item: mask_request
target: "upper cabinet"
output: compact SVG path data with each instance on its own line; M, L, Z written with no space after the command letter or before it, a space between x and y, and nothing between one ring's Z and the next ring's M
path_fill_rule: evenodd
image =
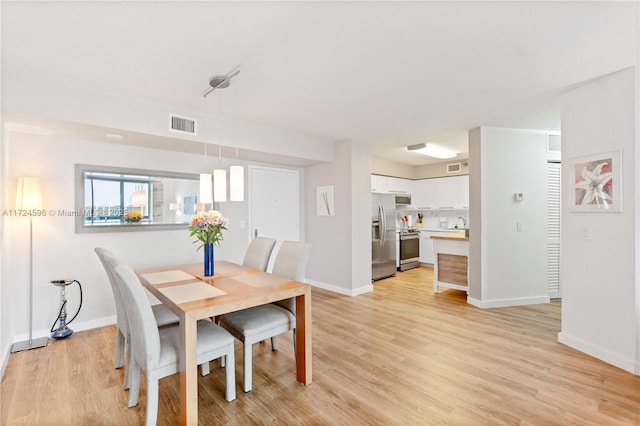
M437 178L413 180L375 175L371 175L371 191L379 193L410 194L412 197L411 209L420 210L468 210L469 206L469 176L465 175Z
M371 175L371 192L382 193L405 194L412 194L413 181L411 180L399 178L376 175Z
M426 179L413 181L414 187L412 194L412 208L419 210L467 210L469 207L469 179L468 175L458 175L460 176Z

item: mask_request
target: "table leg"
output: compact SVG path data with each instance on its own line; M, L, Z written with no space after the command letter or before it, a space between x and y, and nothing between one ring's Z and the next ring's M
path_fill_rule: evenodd
M181 425L198 425L198 393L197 370L197 320L183 313L181 314L180 321L180 406Z
M311 305L311 292L309 288L304 294L296 297L296 368L297 380L303 384L308 385L312 383L312 358Z

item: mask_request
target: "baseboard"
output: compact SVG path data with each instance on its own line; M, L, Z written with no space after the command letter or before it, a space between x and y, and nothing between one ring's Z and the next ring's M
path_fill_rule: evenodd
M315 287L341 294L349 296L356 296L373 291L373 284L366 285L355 289L347 289L333 285L322 282L307 279L305 282Z
M484 300L480 300L467 296L467 302L472 305L483 309L530 305L534 304L538 304L549 303L550 299L548 295L543 296L523 298L503 299Z
M602 361L622 369L636 375L640 375L640 360L634 360L595 345L584 340L559 331L558 336L558 342L577 350Z
M9 356L10 356L11 344L9 344L3 352L2 350L2 361L0 369L0 382L3 379L6 368L8 364Z
M73 322L68 326L75 332L87 330L101 327L111 325L116 323L116 315L111 315L113 316L104 317L88 321L80 322ZM33 339L50 336L50 330L34 330L32 335ZM13 336L12 342L14 343L24 341L28 339L29 337L27 333L24 334Z

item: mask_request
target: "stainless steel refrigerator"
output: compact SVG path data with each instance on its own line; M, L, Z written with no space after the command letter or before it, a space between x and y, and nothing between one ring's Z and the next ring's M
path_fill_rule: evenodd
M372 193L372 279L377 280L395 275L396 271L396 212L395 195L391 194L384 194Z

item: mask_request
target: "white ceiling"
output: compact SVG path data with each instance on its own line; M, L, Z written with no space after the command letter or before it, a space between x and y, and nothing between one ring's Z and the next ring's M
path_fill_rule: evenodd
M25 66L78 83L194 110L202 109L204 91L212 74L224 74L240 64L241 72L229 88L209 96L207 101L226 113L243 119L338 141L348 139L372 145L373 155L414 165L430 163L429 158L404 151L405 146L424 142L438 144L457 150L460 159L467 156L467 130L480 125L559 130L558 94L576 84L638 63L638 2L205 2L2 2L2 66L18 71Z

